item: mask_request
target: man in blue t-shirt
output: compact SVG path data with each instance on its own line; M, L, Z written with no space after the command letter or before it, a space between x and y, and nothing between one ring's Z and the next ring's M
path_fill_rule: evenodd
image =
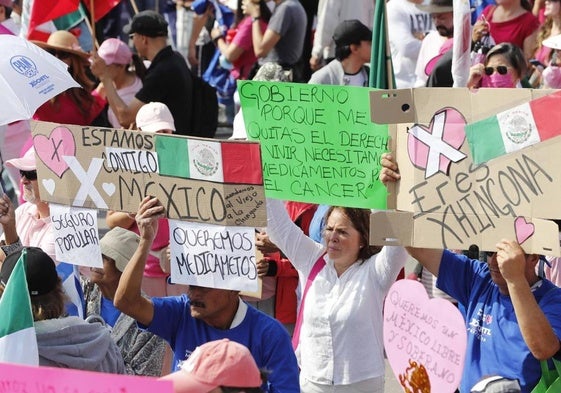
M270 372L266 392L299 392L298 366L288 333L280 323L267 315L249 306L240 299L238 291L190 286L188 294L177 297L171 297L147 299L141 296L141 283L146 259L149 254L151 245L157 232L158 219L163 217L164 208L156 197L146 197L140 204L136 218L137 225L140 231L140 242L135 253L123 272L114 299L115 306L123 312L136 320L140 326L168 341L174 352L174 369L199 346L209 341L226 338L244 345L249 349L259 367Z
M483 376L498 375L519 380L523 392L530 392L541 378L540 360L561 357L561 289L536 274L536 266L540 257L535 254L527 255L516 241L502 240L496 246L496 250L487 254L487 263L443 250L416 248L408 248L409 253L437 278L437 287L456 299L465 313L468 337L466 356L460 392L468 392ZM382 156L380 179L384 184L397 181L400 177L397 165L390 153Z

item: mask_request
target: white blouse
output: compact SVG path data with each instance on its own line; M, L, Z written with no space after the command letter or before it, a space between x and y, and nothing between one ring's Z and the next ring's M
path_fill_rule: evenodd
M384 299L400 270L405 265L408 255L403 247L386 247L380 252L362 263L355 263L338 278L332 261L325 255L326 265L318 274L309 289L306 297L299 345L296 353L303 377L315 383L333 385L350 384L384 375L383 334L383 321L382 311ZM267 198L268 227L267 232L271 239L287 256L299 272L302 288L312 267L324 251L324 247L306 236L290 219L281 201Z

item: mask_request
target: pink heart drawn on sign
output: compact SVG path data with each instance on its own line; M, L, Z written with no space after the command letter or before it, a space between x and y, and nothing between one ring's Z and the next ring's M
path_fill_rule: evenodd
M413 127L417 127L430 134L434 134L435 129L435 125L440 126L434 123L436 118L444 114L444 121L441 140L453 148L459 150L463 144L466 138L464 129L466 121L463 115L455 109L451 108L443 108L434 114L428 127L423 125L417 124ZM420 169L424 170L427 168L431 147L409 132L407 144L409 157L413 165ZM440 172L447 174L451 163L449 158L441 154L439 157L439 163L438 167Z
M63 158L63 156L75 156L76 148L74 137L71 131L65 127L57 127L53 129L48 137L43 135L36 135L33 140L35 149L37 154L43 163L54 173L60 178L69 167Z
M515 232L517 241L520 245L523 243L534 234L535 228L533 223L528 223L524 217L517 217L515 220Z
M462 374L467 343L467 332L464 319L459 311L450 301L440 298L429 298L422 284L416 281L406 279L395 282L390 289L384 303L383 328L384 347L393 373L405 391L429 391L441 393L453 393L459 385ZM423 390L418 384L423 381Z

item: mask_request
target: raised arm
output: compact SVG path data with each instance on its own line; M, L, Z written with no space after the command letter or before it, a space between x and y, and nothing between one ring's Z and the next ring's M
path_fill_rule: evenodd
M157 198L147 196L141 202L136 217L136 221L140 231L140 241L136 251L121 276L114 300L114 304L119 310L133 318L143 325L147 326L151 324L154 314L154 307L152 301L141 296L141 286L145 264L158 229L158 219L163 217L164 208Z
M497 261L499 269L507 284L509 293L524 341L534 356L539 360L545 360L551 357L559 351L561 347L560 341L547 318L537 302L531 290L529 278L537 279L535 272L535 267L539 259L538 255L534 254L525 257L524 251L516 241L503 240L497 244Z
M433 275L438 276L439 269L443 251L442 249L432 249L424 248L406 247L406 248L410 255L423 265L423 267L430 271ZM382 167L379 178L382 183L386 186L391 183L399 181L401 177L399 173L399 169L396 161L391 153L384 153L381 158L381 163Z

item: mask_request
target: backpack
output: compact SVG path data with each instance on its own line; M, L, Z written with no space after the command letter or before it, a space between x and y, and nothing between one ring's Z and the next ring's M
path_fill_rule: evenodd
M192 118L191 135L209 138L214 138L218 124L218 102L216 89L206 82L200 77L191 72L193 83Z

